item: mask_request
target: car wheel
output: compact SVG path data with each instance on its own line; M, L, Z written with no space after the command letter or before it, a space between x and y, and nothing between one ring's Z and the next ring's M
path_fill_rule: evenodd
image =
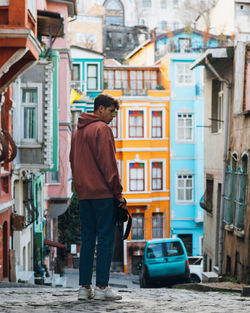
M200 278L196 275L191 275L190 281L192 282L190 283L200 283L201 282Z
M140 288L149 288L150 286L149 281L145 274L143 274L142 278L140 280Z

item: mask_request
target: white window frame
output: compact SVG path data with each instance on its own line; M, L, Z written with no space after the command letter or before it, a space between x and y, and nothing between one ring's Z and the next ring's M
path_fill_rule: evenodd
M143 160L128 160L127 163L127 183L126 181L127 188L126 193L131 194L144 194L148 192L147 179L148 181L147 168L147 161ZM129 168L130 170L130 164L132 163L144 163L144 191L130 191L130 173Z
M167 8L167 0L161 0L160 3L160 9L166 10Z
M72 66L75 65L79 65L80 72L79 74L80 78L79 83L80 83L81 91L85 92L86 90L86 84L83 79L83 74L82 69L83 71L82 66L82 62L74 62L73 61ZM73 80L71 80L71 83L75 81ZM73 89L75 89L74 87Z
M152 8L152 0L142 0L142 5L143 9L148 9Z
M20 95L21 106L20 119L21 123L20 142L23 144L41 144L43 140L43 119L42 98L42 83L38 83L26 82L28 83L23 83L21 84ZM37 103L36 124L37 122L36 128L37 134L36 138L24 138L24 109L25 105L23 105L22 100L22 94L24 89L37 89Z
M120 117L121 113L121 110L118 110L117 113L117 137L113 138L116 140L120 140L121 138L121 131L122 127L121 122L121 115Z
M147 129L147 109L145 108L136 107L132 107L130 108L126 108L126 139L131 140L144 140L146 139ZM143 111L143 122L144 128L143 137L129 137L129 111Z
M8 6L9 4L9 0L0 0L0 6Z
M165 123L166 119L165 109L159 108L150 108L149 111L150 116L149 121L149 136L151 140L161 140L166 139L165 134L166 136L166 127ZM153 111L157 111L162 112L162 137L157 137L159 138L153 137L152 136L152 113Z
M176 142L179 143L189 143L189 144L194 142L194 124L195 118L194 120L195 115L194 117L194 112L190 111L192 112L184 111L186 112L182 111L178 111L177 113L176 111L176 119L175 126L175 130L176 136L175 134ZM182 114L192 115L192 138L190 139L179 139L178 136L178 128L179 130L178 123L178 119L179 121L178 115L179 115ZM184 131L186 128L185 126Z
M180 171L175 174L175 199L176 203L181 204L190 204L195 202L195 173L192 172L192 171L185 169ZM187 199L182 200L178 199L178 188L179 190L178 183L178 176L192 176L192 199L190 200L185 200ZM183 187L184 191L188 188Z
M191 78L191 82L184 82L182 83L178 82L178 75L179 77L178 71L178 67L183 65L184 66L188 67L192 64L189 62L176 62L175 65L175 84L177 87L180 86L185 86L190 87L195 85L195 75L194 71L189 70L190 72ZM181 74L184 75L188 75L185 72Z
M166 159L150 159L150 192L164 192L168 191L166 189ZM162 164L162 189L160 190L153 190L152 187L152 163L154 163L155 162L161 162Z
M36 21L37 17L36 15L37 11L37 4L36 0L28 0L28 9Z
M85 65L85 75L86 87L86 91L92 92L101 91L100 88L100 63L98 62L86 62ZM88 89L88 65L97 65L97 89Z
M223 118L223 108L224 96L223 83L220 83L220 91L218 93L218 114L217 112L218 120L218 127L217 132L222 132Z

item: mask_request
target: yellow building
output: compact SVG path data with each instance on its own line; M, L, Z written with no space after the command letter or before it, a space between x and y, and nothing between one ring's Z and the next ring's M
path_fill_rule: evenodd
M170 237L170 187L169 166L170 162L169 139L169 84L162 76L159 66L144 67L110 66L104 69L105 92L120 100L120 110L111 124L116 142L118 165L124 189L123 193L127 201L129 210L132 216L132 229L128 240L123 242L123 250L115 249L114 261L123 261L124 272L137 273L136 265L141 261L145 241L154 238ZM163 80L165 88L162 86Z

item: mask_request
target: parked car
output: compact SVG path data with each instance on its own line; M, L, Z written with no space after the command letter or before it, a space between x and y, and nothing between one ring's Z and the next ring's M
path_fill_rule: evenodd
M190 274L190 279L192 283L198 283L202 281L203 263L203 256L189 256L188 258L189 262Z
M143 259L139 276L140 288L146 288L157 282L158 283L162 283L170 285L177 283L190 282L190 274L188 258L186 250L184 244L180 238L165 238L167 239L162 239L147 241L145 247Z

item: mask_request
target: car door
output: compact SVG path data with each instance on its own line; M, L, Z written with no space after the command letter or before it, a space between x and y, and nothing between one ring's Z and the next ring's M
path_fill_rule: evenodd
M166 256L165 260L166 264L166 276L185 275L186 257L183 247L179 241L173 241L171 242L165 242L163 247L164 249L164 255Z
M152 278L154 277L158 277L165 276L166 268L165 270L166 264L166 258L164 257L163 244L161 243L153 243L148 245L146 250L145 253L145 259L147 264L149 276Z

